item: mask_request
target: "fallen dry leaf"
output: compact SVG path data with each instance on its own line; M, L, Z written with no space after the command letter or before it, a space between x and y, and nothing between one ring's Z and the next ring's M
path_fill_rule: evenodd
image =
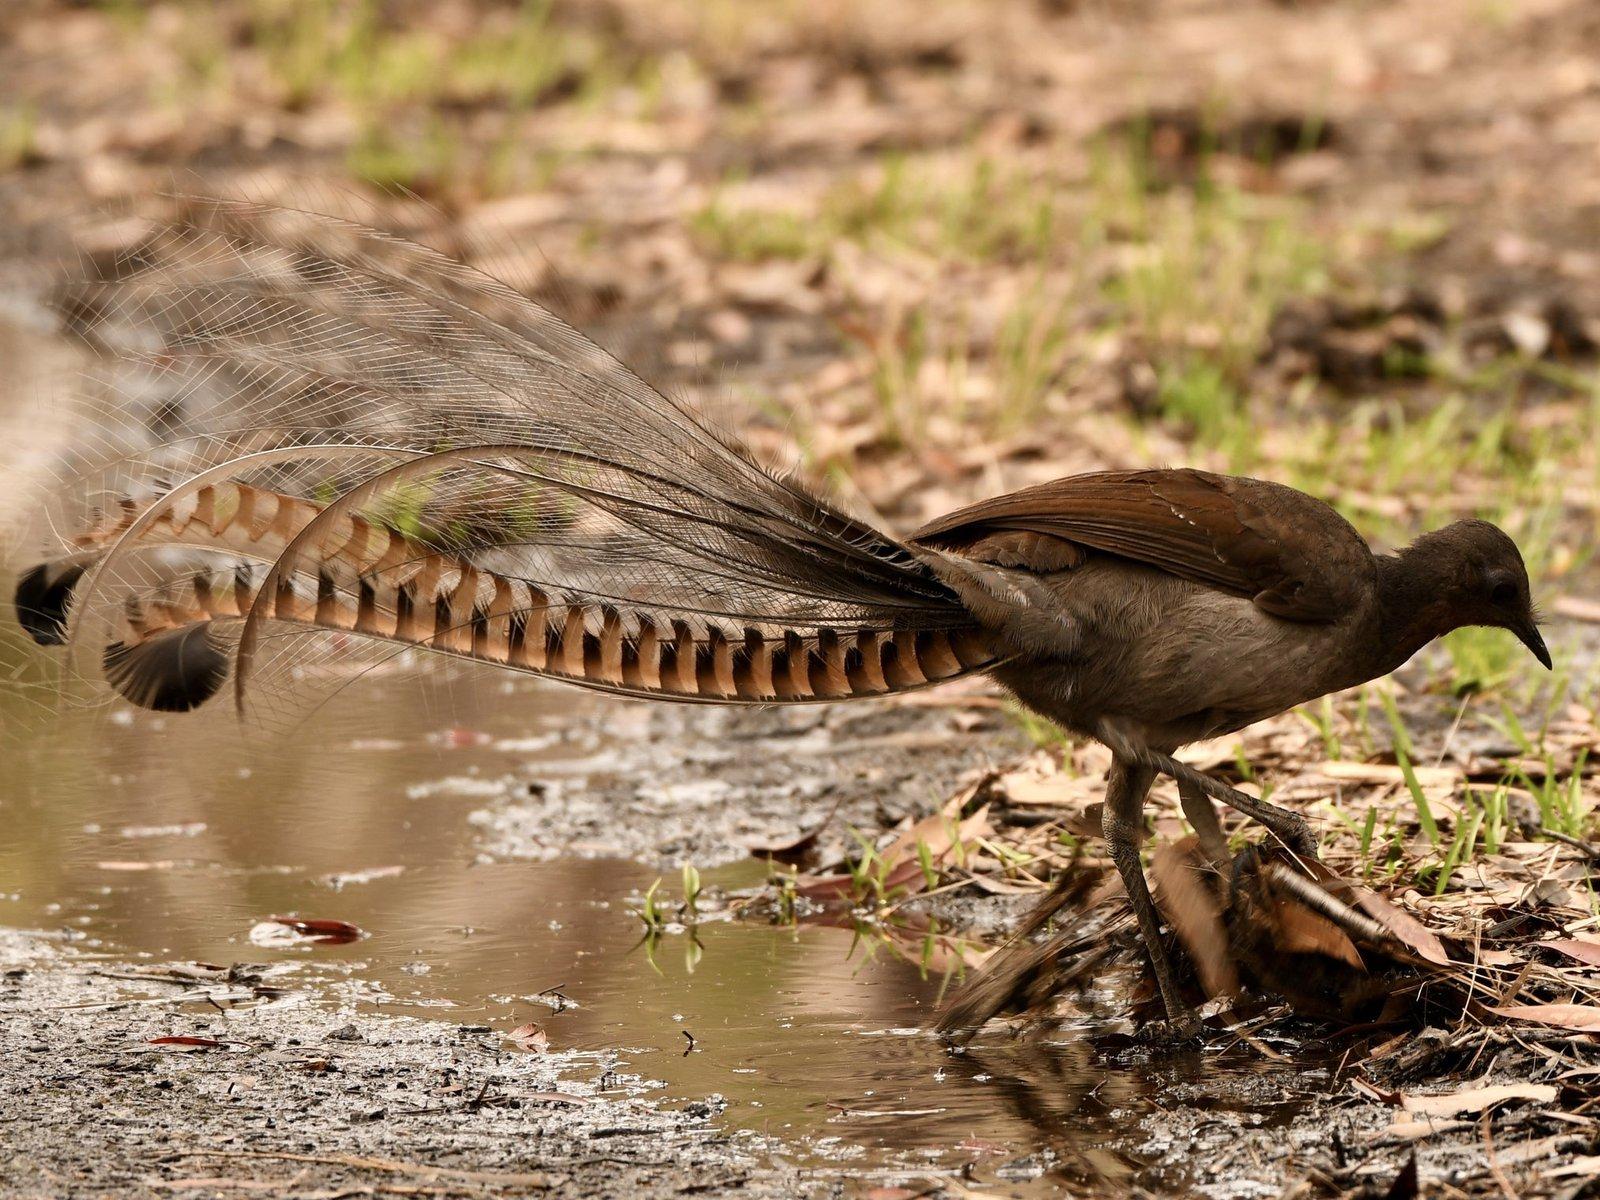
M529 1022L515 1028L505 1035L506 1039L521 1049L533 1053L545 1052L549 1046L549 1037L543 1027L537 1023Z
M1359 971L1365 970L1359 951L1348 935L1330 920L1306 907L1293 896L1275 894L1276 904L1272 914L1276 924L1275 945L1282 952L1323 955Z
M815 857L820 835L831 824L844 798L842 791L828 812L816 825L786 843L752 845L747 848L753 856L799 867L806 866L809 860Z
M992 777L987 777L960 792L935 813L912 826L879 853L876 868L884 893L922 891L927 885L920 848L925 847L928 860L936 869L948 864L958 846L964 846L993 832L988 819L989 804L985 803L965 819L959 818L963 808L984 788L992 784ZM856 883L849 873L803 876L795 883L798 894L815 899L849 898Z
M1469 1128L1473 1125L1473 1121L1461 1120L1440 1120L1430 1118L1426 1119L1395 1122L1368 1136L1372 1140L1382 1139L1405 1142L1419 1140L1423 1138Z
M1600 1156L1592 1155L1572 1159L1559 1166L1543 1167L1546 1178L1560 1178L1587 1177L1591 1180L1600 1175Z
M1536 948L1554 950L1586 965L1593 966L1600 966L1600 942L1585 939L1569 938L1535 943Z
M1164 914L1169 918L1193 961L1206 994L1211 997L1235 995L1239 989L1238 976L1228 950L1228 935L1217 900L1197 875L1197 863L1194 852L1199 840L1191 837L1179 843L1159 845L1154 852L1151 866L1158 888L1157 900Z
M1507 1018L1579 1031L1600 1032L1600 1006L1569 1003L1565 1004L1513 1005L1489 1007L1488 1011Z
M985 779L958 794L938 811L903 833L882 852L881 857L888 871L886 887L904 886L919 891L923 881L919 846L925 846L934 866L944 865L955 849L992 833L988 818L989 806L986 802L967 818L961 819L960 814L968 801L991 781Z
M1337 760L1328 760L1312 768L1318 774L1336 781L1369 784L1405 784L1405 774L1398 765ZM1414 766L1413 772L1419 786L1444 788L1459 785L1463 779L1462 772L1453 768Z
M188 1050L200 1050L216 1048L225 1048L232 1044L227 1041L191 1035L173 1035L146 1039L148 1044L170 1046Z
M1477 1114L1495 1105L1512 1100L1528 1100L1540 1103L1550 1103L1556 1099L1558 1089L1552 1084L1513 1083L1466 1088L1452 1093L1425 1095L1402 1094L1401 1105L1409 1113L1438 1117L1451 1117L1466 1113Z
M283 926L301 937L322 943L337 944L352 942L366 936L360 927L346 921L327 919L304 919L292 916L273 915L269 918L270 922Z
M1375 920L1397 940L1424 960L1438 966L1451 966L1452 961L1441 939L1413 916L1386 900L1370 889L1346 880L1318 860L1303 864L1329 893Z
M590 1098L557 1091L537 1091L521 1095L523 1100L552 1103L561 1103L580 1106L590 1103Z

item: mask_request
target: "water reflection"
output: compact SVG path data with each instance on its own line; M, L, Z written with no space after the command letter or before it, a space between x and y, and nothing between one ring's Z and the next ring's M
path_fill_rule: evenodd
M69 929L112 955L220 963L306 961L349 974L352 984L324 992L375 1009L509 1028L537 1019L558 1049L621 1049L629 1070L661 1082L664 1097L726 1096L729 1119L794 1144L794 1155L953 1166L966 1163L1024 1193L1113 1184L1133 1170L1137 1117L1171 1077L1197 1077L1216 1064L1165 1060L1160 1068L1108 1069L1085 1040L983 1043L954 1058L926 1034L944 981L909 955L840 927L704 920L695 931L645 939L633 909L659 872L634 862L612 860L494 861L481 854L471 817L508 772L537 775L573 762L606 763L604 702L532 684L485 696L455 693L451 718L472 736L438 723L443 702L390 705L382 738L371 737L370 697L304 731L291 752L260 754L240 746L227 713L176 722L149 715L67 715L31 731L15 749L0 795L8 836L0 850L0 925ZM352 944L276 949L251 943L251 926L279 912L354 922L371 935ZM733 888L758 883L764 868L749 862L706 873L707 886ZM551 991L574 1002L554 1012Z
M925 1034L945 980L847 928L719 921L643 944L632 906L658 873L635 862L571 857L542 862L494 861L482 852L472 814L504 800L503 778L537 782L542 770L579 789L586 774L615 768L609 702L535 683L460 688L375 679L303 727L293 740L245 746L227 706L193 719L120 711L42 713L13 688L0 688L7 768L0 780L0 926L71 930L87 949L151 961L308 962L350 983L323 991L371 1008L509 1028L539 1019L557 1049L622 1049L629 1070L661 1082L663 1097L727 1097L727 1120L779 1136L795 1147L792 1156L974 1167L977 1179L1002 1181L1008 1194L1046 1194L1080 1184L1102 1189L1126 1178L1136 1160L1126 1148L1159 1073L1105 1069L1084 1041L979 1046L954 1059ZM351 944L283 949L251 943L251 927L278 912L355 922L371 935ZM35 659L0 622L0 673L30 672ZM747 863L707 873L706 884L732 888L757 882L763 868ZM574 1002L552 1012L553 989Z

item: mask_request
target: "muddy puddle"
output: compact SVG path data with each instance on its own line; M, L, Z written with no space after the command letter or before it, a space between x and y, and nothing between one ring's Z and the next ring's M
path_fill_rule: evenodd
M917 961L916 942L891 943L845 928L706 918L693 930L641 941L640 897L658 877L676 900L678 873L594 851L534 861L506 859L484 849L509 807L547 801L552 786L578 797L590 776L613 791L631 771L638 790L652 785L636 746L607 743L611 727L633 728L629 708L538 684L453 692L448 722L440 700L353 699L271 752L241 747L229 714L183 721L105 711L11 722L24 730L0 788L7 834L0 848L0 926L67 933L77 952L119 962L295 963L287 985L307 988L316 1004L510 1030L531 1021L542 1025L552 1050L611 1051L618 1069L659 1084L650 1095L664 1102L723 1096L722 1122L779 1140L793 1162L952 1170L973 1162L980 1177L1042 1195L1073 1183L1108 1182L1151 1161L1137 1117L1156 1111L1160 1096L1216 1070L1216 1056L1108 1066L1084 1041L994 1043L954 1057L924 1032L949 981ZM275 945L262 927L273 915L353 922L366 936L347 944ZM759 884L766 867L748 858L704 871L708 894ZM1283 1106L1280 1092L1272 1103L1235 1110L1228 1120L1260 1127ZM593 1057L573 1069L598 1074Z
M0 930L38 931L67 944L73 971L102 962L108 972L184 962L290 964L281 982L323 1010L431 1020L492 1038L535 1021L553 1051L576 1051L563 1069L604 1093L607 1070L646 1080L647 1101L705 1109L726 1130L757 1135L787 1170L882 1179L945 1175L1019 1196L1191 1180L1190 1150L1249 1131L1259 1139L1297 1112L1327 1073L1302 1066L1269 1079L1252 1053L1107 1055L1082 1035L1013 1042L997 1037L955 1057L925 1032L952 980L922 962L916 937L887 940L847 927L729 919L715 897L759 885L767 870L746 848L790 841L832 810L839 825L875 830L929 810L988 761L1015 752L1018 733L990 708L879 706L743 714L641 705L487 675L428 684L376 674L307 720L291 738L246 739L228 708L184 720L116 709L40 711L41 691L1 687ZM676 901L682 862L698 865L711 910L695 929L644 940L637 910L655 880ZM343 944L282 944L271 937L270 917L293 916L358 925L364 936ZM12 427L4 468L14 481L36 473L60 432L31 421ZM0 671L30 676L35 658L7 617L0 619ZM967 915L973 928L1003 924L1004 903L989 897ZM63 971L55 958L32 965L39 976ZM1180 1108L1192 1128L1170 1124Z

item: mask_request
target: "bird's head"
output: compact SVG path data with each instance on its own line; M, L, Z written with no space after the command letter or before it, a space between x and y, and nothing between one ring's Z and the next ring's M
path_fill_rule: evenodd
M1552 658L1539 631L1537 613L1532 602L1527 571L1518 547L1502 529L1483 520L1462 520L1428 534L1413 543L1404 556L1428 567L1445 630L1468 626L1498 627L1511 631L1546 669L1552 666Z

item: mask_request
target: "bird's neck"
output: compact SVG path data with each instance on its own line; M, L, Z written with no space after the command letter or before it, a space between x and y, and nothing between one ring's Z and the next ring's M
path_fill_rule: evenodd
M1425 645L1455 627L1442 585L1446 576L1428 554L1414 546L1397 554L1376 556L1378 605L1377 655L1382 674L1399 667Z

